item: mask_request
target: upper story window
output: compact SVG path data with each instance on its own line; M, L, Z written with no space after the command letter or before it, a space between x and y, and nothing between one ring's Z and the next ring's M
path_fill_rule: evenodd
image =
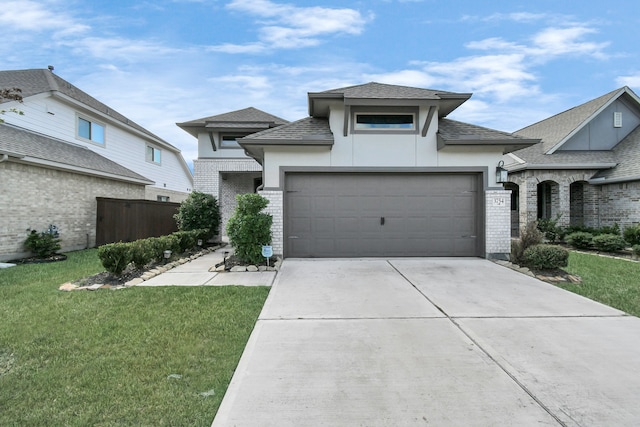
M241 148L237 140L243 137L243 136L238 135L226 134L221 134L220 139L220 147L223 148Z
M161 150L157 148L151 146L147 146L146 151L146 161L149 162L157 164L161 164Z
M95 122L81 117L78 117L77 137L91 141L98 144L105 145L105 125L100 123Z
M371 130L375 129L388 130L411 130L415 129L415 118L414 114L381 114L361 113L357 113L355 117L355 130Z

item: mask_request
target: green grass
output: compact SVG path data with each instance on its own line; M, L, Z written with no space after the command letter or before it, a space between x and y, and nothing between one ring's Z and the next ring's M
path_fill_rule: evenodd
M129 425L144 426L209 426L213 419L268 292L265 287L192 287L132 288L115 291L110 290L65 292L56 290L60 284L104 271L94 250L68 253L69 259L60 263L23 265L0 270L0 401L0 425L5 426L125 426Z
M582 284L564 284L558 286L573 292L623 311L629 314L640 317L640 263L581 253L571 252L569 258L569 265L565 270L582 278Z

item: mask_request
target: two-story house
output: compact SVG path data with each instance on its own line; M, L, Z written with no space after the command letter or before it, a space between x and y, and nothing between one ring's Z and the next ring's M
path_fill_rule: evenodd
M53 73L51 69L29 69L31 70L0 71L0 88L18 88L22 90L23 102L11 101L2 103L2 110L20 109L24 114L5 113L2 117L5 123L0 126L0 190L2 194L0 205L0 259L5 260L26 255L23 245L28 228L42 230L55 223L61 231L63 250L91 247L95 244L96 226L96 197L154 200L180 202L187 197L193 186L192 175L179 150L175 147Z
M496 177L503 154L539 142L510 134L448 119L448 115L470 98L471 94L441 91L376 83L361 85L308 94L309 117L252 134L238 140L240 146L262 165L262 187L259 192L271 201L267 209L274 219L272 228L274 252L289 257L453 256L507 257L510 251L510 193Z

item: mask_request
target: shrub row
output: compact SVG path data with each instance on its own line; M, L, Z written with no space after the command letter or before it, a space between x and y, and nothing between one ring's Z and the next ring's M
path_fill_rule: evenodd
M189 231L179 231L166 236L146 238L127 243L120 242L103 245L98 248L98 256L103 266L108 272L117 276L121 275L128 265L132 263L139 269L154 261L159 262L163 260L165 250L170 250L174 253L182 253L196 246L199 239L204 240L210 233L209 228Z
M587 232L576 232L568 235L566 239L568 244L578 249L593 249L605 252L615 252L624 249L627 245L627 243L623 237L618 234L603 234L593 235Z

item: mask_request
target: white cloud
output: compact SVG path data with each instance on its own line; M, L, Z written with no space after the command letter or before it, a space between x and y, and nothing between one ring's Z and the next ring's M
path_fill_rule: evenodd
M67 35L80 33L88 31L90 27L86 25L75 22L72 17L62 12L57 12L53 11L55 4L45 4L29 0L5 0L0 7L0 26L10 29L20 31L26 31L39 33L53 31L55 35L63 34Z
M640 72L637 73L632 75L622 76L618 77L616 80L617 84L621 86L628 86L632 88L636 88L640 89Z
M231 10L240 12L255 16L258 27L258 41L242 45L229 43L209 47L210 50L229 53L258 53L273 49L297 49L317 45L323 42L323 37L342 34L355 35L361 34L367 22L374 18L370 15L366 17L356 10L345 8L309 7L299 7L294 5L277 3L267 0L234 0L226 6Z

